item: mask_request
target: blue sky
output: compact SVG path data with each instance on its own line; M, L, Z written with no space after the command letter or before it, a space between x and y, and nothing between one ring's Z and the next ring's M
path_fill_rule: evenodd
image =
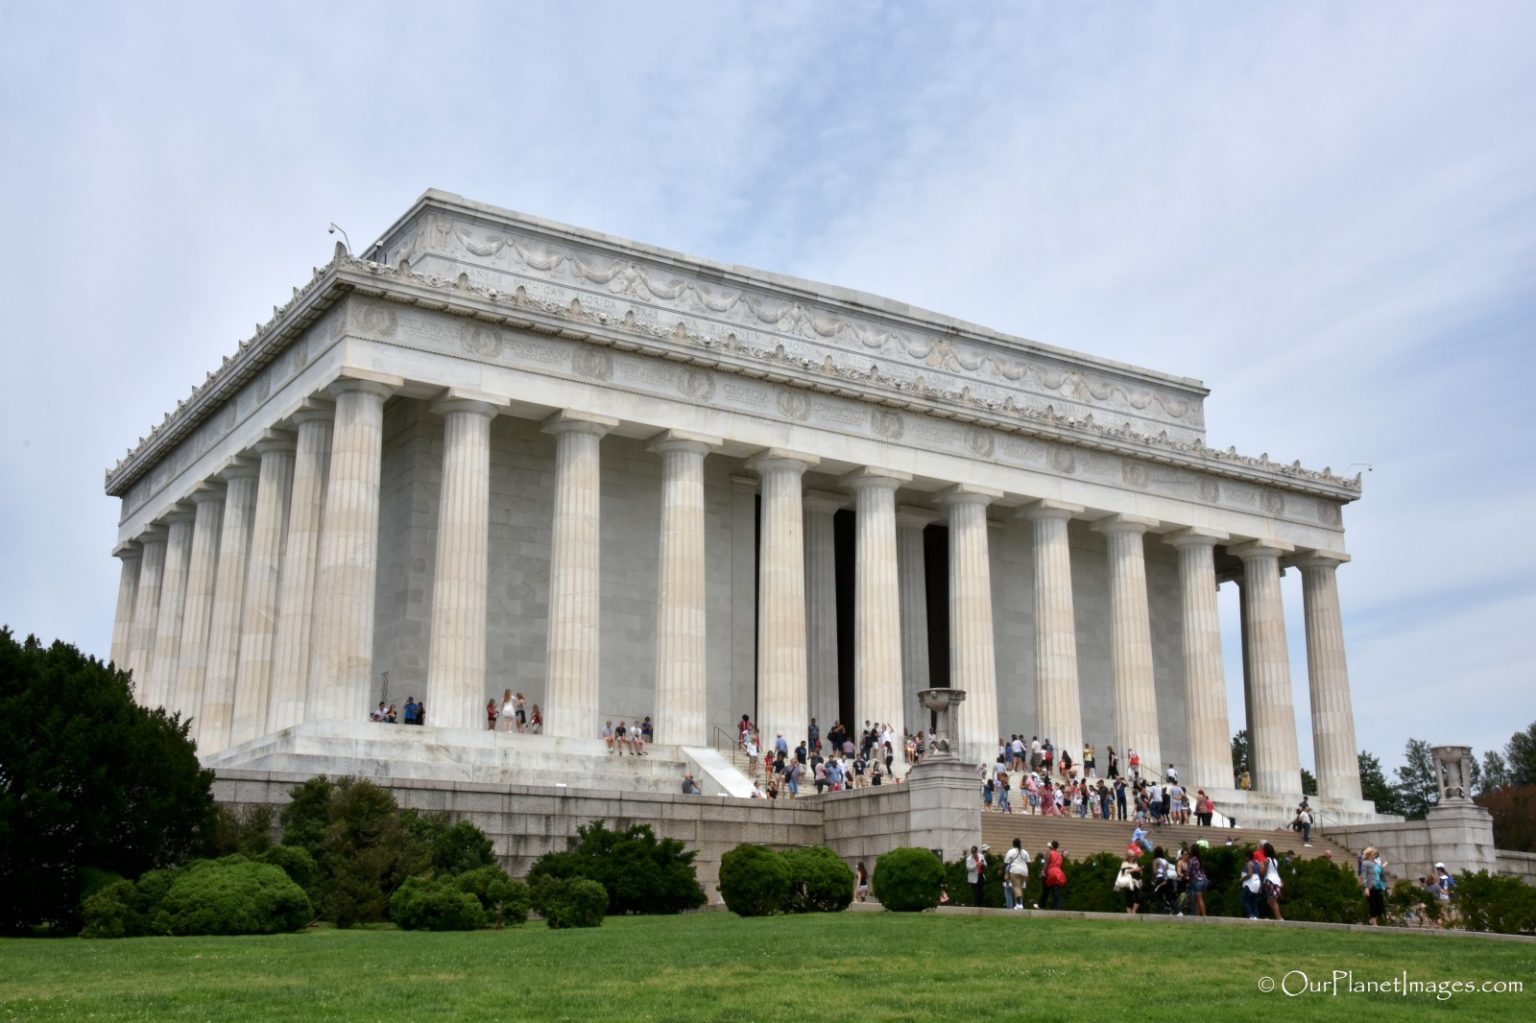
M5 373L0 376L0 623L106 652L115 597L114 502L102 495L101 474L329 255L332 219L362 248L427 186L687 252L874 291L1035 339L1205 380L1209 443L1317 467L1371 462L1363 500L1345 512L1354 563L1340 572L1360 744L1396 764L1407 736L1491 747L1536 718L1536 436L1536 60L1536 4L491 4L34 5L0 1L0 173L8 232L0 263ZM1304 761L1310 761L1298 581L1286 579ZM1227 637L1236 722L1236 637Z

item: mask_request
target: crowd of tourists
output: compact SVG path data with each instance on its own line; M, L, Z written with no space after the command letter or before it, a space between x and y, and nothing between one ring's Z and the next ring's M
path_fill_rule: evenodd
M901 776L895 769L897 744L902 742L908 763L919 762L929 738L922 733L897 736L892 725L868 721L858 731L837 720L824 733L816 719L811 717L804 737L791 741L780 731L766 743L749 715L743 714L737 726L737 746L745 755L754 787L753 798L795 798L803 794L841 791L901 783Z
M392 703L380 702L375 710L371 711L369 717L372 722L389 724L424 725L426 721L426 710L424 701L418 701L412 695L404 705L403 712Z
M1134 749L1127 750L1128 771L1122 775L1119 756L1112 745L1106 749L1108 761L1105 777L1098 777L1096 749L1090 744L1084 744L1081 762L1074 762L1069 752L1057 753L1049 738L1032 737L1028 742L1016 735L1000 741L995 761L980 766L982 806L986 810L1007 813L1020 812L1048 816L1075 816L1079 818L1153 823L1211 825L1215 805L1202 788L1191 793L1179 781L1177 769L1169 763L1161 778L1143 776L1141 759Z

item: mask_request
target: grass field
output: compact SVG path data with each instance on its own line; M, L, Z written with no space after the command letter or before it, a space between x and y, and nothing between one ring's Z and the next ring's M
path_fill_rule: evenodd
M1536 1008L1536 944L1395 933L1368 934L1279 928L867 913L744 920L723 912L680 917L611 919L597 930L551 931L539 924L504 931L438 935L382 929L313 932L264 938L41 939L0 941L0 1023L16 1021L418 1021L574 1020L841 1021L1166 1020L1350 1017L1353 1021L1418 1019L1445 1012L1462 1019L1529 1019ZM1418 981L1522 981L1525 993L1460 993L1440 1001L1432 994L1311 993L1293 997L1260 991L1260 977L1279 978L1296 969L1321 982L1338 970L1353 970L1356 983L1402 976Z

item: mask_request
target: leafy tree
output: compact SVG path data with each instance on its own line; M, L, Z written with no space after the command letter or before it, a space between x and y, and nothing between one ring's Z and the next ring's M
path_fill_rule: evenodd
M1536 785L1520 786L1507 785L1478 795L1474 800L1489 811L1492 817L1494 844L1497 849L1525 852L1536 852Z
M1509 784L1519 786L1536 785L1536 721L1523 731L1513 735L1504 750L1504 759L1507 763L1509 772Z
M1302 767L1301 772L1301 778L1302 794L1309 796L1316 796L1318 793L1318 787L1316 777L1308 770Z
M134 703L132 677L60 641L45 647L33 636L18 644L9 628L0 627L0 931L19 932L41 924L76 929L87 870L109 872L131 879L153 869L183 862L199 849L213 824L212 773L201 769L185 723L159 709L149 710Z
M1512 775L1505 760L1499 751L1491 750L1485 754L1482 764L1482 784L1479 789L1480 792L1486 794L1512 784Z
M322 917L343 928L359 923L384 920L391 894L407 879L430 869L433 840L445 830L440 823L399 808L388 791L366 780L345 777L336 782L316 777L296 787L282 814L284 844L301 847L312 855L320 871L315 893Z
M1358 755L1359 772L1362 797L1373 802L1378 813L1402 815L1403 811L1399 792L1388 782L1378 757L1366 751L1360 751Z
M459 874L483 868L497 868L491 840L475 825L466 820L456 824L442 828L432 840L430 848L432 869L441 874Z
M702 906L706 898L699 885L693 861L696 854L675 839L658 839L648 825L634 825L624 831L610 831L601 820L579 827L577 837L569 841L569 850L549 853L537 859L527 875L530 886L543 875L567 880L582 877L599 882L609 894L608 914L654 914L675 913Z
M1411 820L1424 819L1428 811L1438 802L1439 782L1437 770L1428 742L1410 738L1405 748L1405 765L1396 769L1398 781L1397 788L1405 816Z
M1246 729L1241 729L1232 737L1231 746L1231 756L1233 776L1234 779L1240 778L1245 771L1250 771L1250 746L1248 733Z

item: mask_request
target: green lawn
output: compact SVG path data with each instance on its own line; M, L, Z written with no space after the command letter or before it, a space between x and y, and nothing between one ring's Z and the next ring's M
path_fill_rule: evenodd
M852 1021L961 1020L971 1023L1033 1019L1084 1021L1255 1019L1268 1015L1403 1020L1449 1012L1462 1019L1528 1019L1536 1005L1536 944L1397 933L1324 932L1260 926L1184 926L1092 921L865 913L745 920L721 912L682 917L613 919L597 930L551 931L539 923L501 932L438 935L381 929L315 932L264 938L45 939L0 941L0 1021L244 1021L559 1020ZM1390 979L1405 971L1413 981L1520 980L1525 994L1468 993L1438 1002L1432 995L1316 994L1293 997L1259 991L1260 978L1295 970L1326 980L1333 970L1353 970L1356 981Z

